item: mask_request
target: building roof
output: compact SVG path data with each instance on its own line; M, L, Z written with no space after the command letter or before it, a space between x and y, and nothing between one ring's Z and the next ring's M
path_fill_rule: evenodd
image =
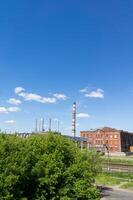
M83 132L96 132L100 130L102 131L109 132L113 132L120 131L114 128L106 127L100 127L102 128L92 129L91 129L87 131L80 131Z
M103 128L91 129L87 131L81 131L81 133L84 132L82 133L87 132L93 132L91 133L95 132L100 131L100 130L106 132L119 132L124 133L133 134L132 132L125 131L123 130L119 130L114 128L108 127L101 127Z
M84 137L78 137L68 136L64 136L71 140L79 142L88 142L89 139Z
M99 130L101 130L107 132L114 132L119 131L117 129L108 127L104 127Z

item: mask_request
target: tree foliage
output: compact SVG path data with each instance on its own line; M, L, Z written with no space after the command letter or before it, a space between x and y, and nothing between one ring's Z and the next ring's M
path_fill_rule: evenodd
M93 199L91 200L99 199L99 193L94 185L94 178L97 174L99 169L99 158L95 152L82 152L77 148L75 144L62 136L54 134L49 134L41 136L32 136L26 139L13 136L0 135L0 200L17 200L21 199L36 200L83 200Z

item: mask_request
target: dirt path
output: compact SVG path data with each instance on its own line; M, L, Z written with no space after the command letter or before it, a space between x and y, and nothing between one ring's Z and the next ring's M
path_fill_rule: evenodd
M108 187L104 187L106 188L103 188L102 192L102 196L101 200L132 200L133 198L133 191L128 190L120 189L117 187L110 187L112 188Z

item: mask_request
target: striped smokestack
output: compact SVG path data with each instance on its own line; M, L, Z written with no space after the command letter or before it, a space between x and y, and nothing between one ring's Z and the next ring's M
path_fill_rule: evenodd
M72 133L74 136L75 138L76 136L76 102L73 103L72 117Z

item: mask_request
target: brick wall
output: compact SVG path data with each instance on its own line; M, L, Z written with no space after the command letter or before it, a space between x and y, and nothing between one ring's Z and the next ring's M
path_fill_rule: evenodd
M102 151L107 151L106 147L105 149L105 144L108 147L110 152L121 152L121 143L120 132L118 130L106 127L102 129L100 129L89 131L82 131L80 132L80 136L88 138L90 138L90 147L96 148L97 150Z

